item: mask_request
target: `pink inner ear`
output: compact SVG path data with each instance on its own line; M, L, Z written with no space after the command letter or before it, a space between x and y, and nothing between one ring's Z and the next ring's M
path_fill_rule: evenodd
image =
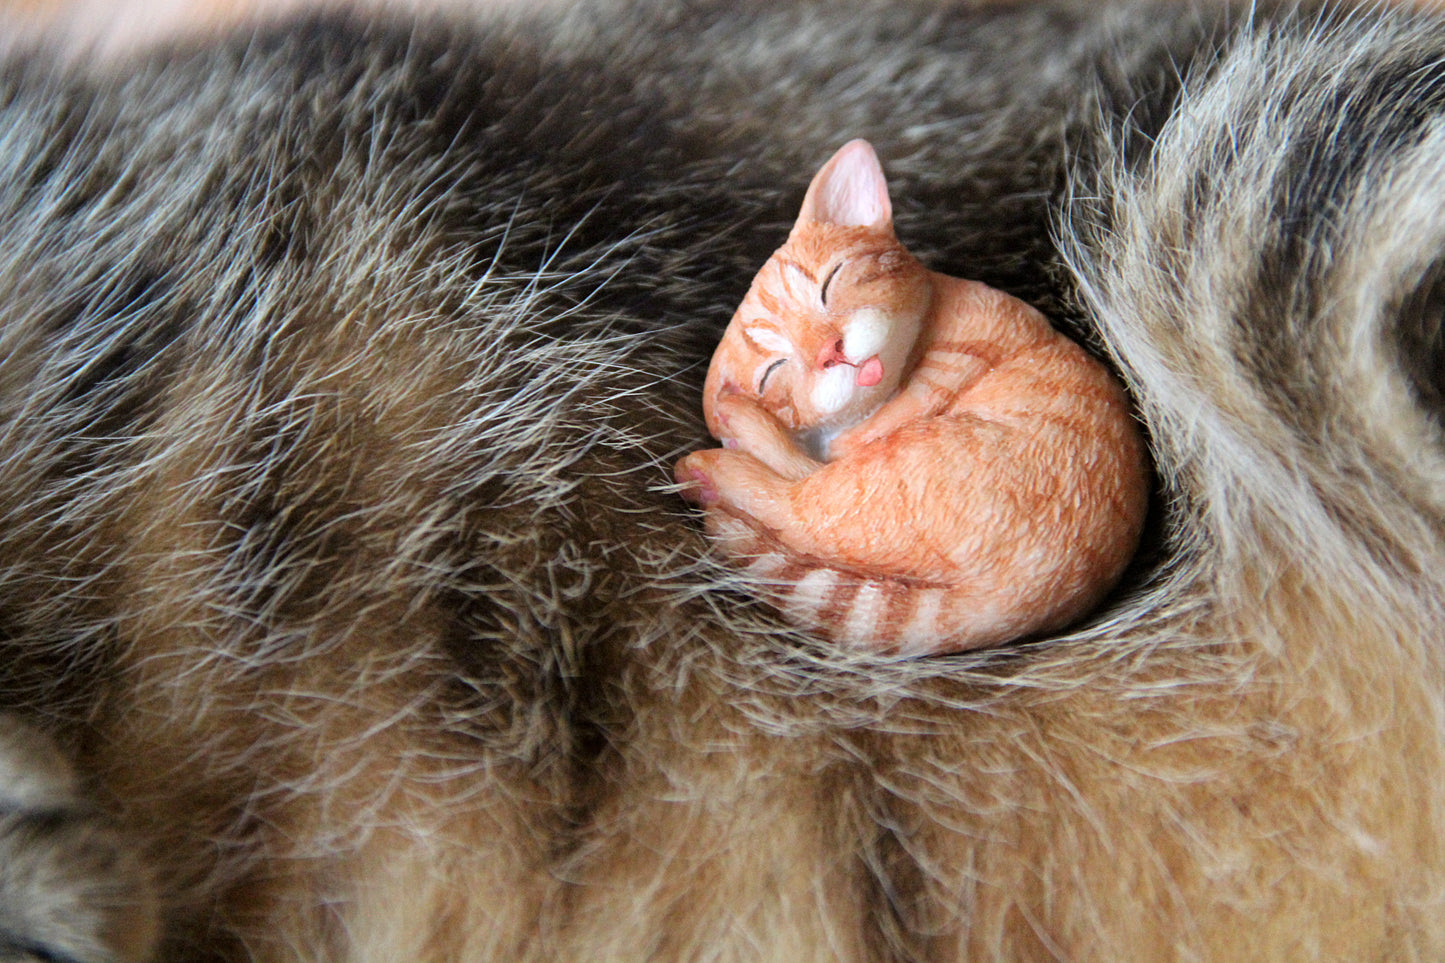
M891 204L883 171L875 152L866 140L856 139L843 146L815 176L804 202L800 219L846 226L868 226L887 225L891 220Z

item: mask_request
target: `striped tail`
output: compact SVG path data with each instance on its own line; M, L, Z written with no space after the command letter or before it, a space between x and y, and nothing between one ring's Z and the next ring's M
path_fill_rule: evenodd
M959 584L859 571L831 560L792 551L777 535L748 516L720 511L708 512L708 528L715 541L740 568L751 592L771 602L788 621L829 641L861 649L905 655L919 655L970 650L999 644L1017 637L1023 628L1016 612L1005 613L997 598L985 599Z

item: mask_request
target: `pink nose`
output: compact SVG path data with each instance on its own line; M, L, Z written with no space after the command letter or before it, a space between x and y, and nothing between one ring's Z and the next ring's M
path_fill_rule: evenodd
M844 341L840 338L826 343L821 347L816 360L816 366L821 369L827 369L839 364L848 363L843 349Z

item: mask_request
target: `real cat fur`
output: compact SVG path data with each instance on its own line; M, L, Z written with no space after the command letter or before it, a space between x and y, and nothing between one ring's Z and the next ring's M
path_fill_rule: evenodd
M35 924L11 870L55 851L12 844L49 809L135 849L92 874L131 900L90 906L122 920L158 893L163 960L1436 960L1445 955L1445 707L1440 681L1445 495L1441 373L1445 28L1427 13L1185 9L1134 3L958 8L918 3L598 6L500 27L322 19L102 67L53 68L44 54L10 62L0 83L0 617L11 777L67 786L38 726L70 755L83 783L50 798L6 793L5 952L31 959L124 959L142 954L145 926L96 949ZM697 408L704 365L733 306L797 205L816 156L859 134L888 158L898 225L925 264L1024 296L1118 367L1149 434L1158 491L1145 551L1097 616L1066 633L995 653L906 661L853 655L791 631L735 585L666 475L706 435Z

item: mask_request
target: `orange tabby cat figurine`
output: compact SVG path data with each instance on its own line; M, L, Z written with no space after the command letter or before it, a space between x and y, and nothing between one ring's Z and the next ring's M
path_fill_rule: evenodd
M882 651L921 654L975 649L1062 627L1093 607L1116 581L1136 547L1146 509L1147 480L1142 443L1121 387L1111 374L1027 304L982 284L927 271L895 238L884 173L870 144L858 139L844 146L814 177L788 241L763 265L720 342L705 382L704 407L708 428L725 447L689 454L676 467L685 495L705 508L708 529L725 554L743 564L788 619L829 639Z

